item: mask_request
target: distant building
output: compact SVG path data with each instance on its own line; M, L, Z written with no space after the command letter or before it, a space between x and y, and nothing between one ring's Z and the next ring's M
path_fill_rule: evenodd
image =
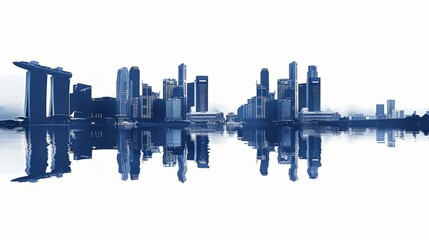
M187 108L188 110L187 105L188 101L187 100L187 82L186 84L187 76L187 66L183 63L178 66L178 88L182 89L181 90L182 95L180 96L181 98L182 104L181 109L182 107L182 119L184 119L186 118Z
M293 104L291 99L284 99L282 100L278 100L278 120L282 121L289 120L293 120L294 118L293 113L295 113L291 111L292 107Z
M399 118L405 118L405 111L404 110L400 110L399 113L398 119Z
M395 100L390 100L392 99L388 100L387 101L387 117L390 118L394 118L395 104Z
M116 112L115 110L117 101L116 98L108 97L104 97L100 98L94 98L92 99L91 108L91 117L110 118L115 118Z
M74 85L73 86L73 91L70 95L70 114L73 114L74 117L87 118L91 116L92 91L92 90L90 85L81 84L79 83Z
M321 80L318 76L317 67L315 66L310 66L308 67L307 78L307 92L306 90L307 96L307 105L308 111L313 112L320 112L321 110Z
M351 120L365 120L367 119L365 115L363 114L354 114L351 116Z
M208 110L208 76L197 76L195 82L196 97L195 100L196 108L196 112L207 112Z
M166 114L166 104L164 99L154 99L153 102L153 121L158 122L162 122L165 120Z
M298 112L301 112L303 108L307 108L307 90L306 83L303 83L298 85Z
M376 104L376 113L375 115L377 119L384 119L385 117L384 108L384 104Z

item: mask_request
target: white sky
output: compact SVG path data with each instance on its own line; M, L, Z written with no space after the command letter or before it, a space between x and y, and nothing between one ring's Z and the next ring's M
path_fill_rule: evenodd
M140 68L142 81L152 85L155 91L162 91L162 78L177 78L177 66L183 62L188 66L188 81L194 80L196 75L209 75L209 101L211 110L233 111L248 98L255 95L255 83L262 67L270 70L270 90L275 91L277 78L288 77L288 63L298 61L298 81L304 83L308 65L317 65L322 82L322 109L340 111L343 115L355 110L369 114L375 112L375 103L386 103L386 99L396 99L397 109L405 109L407 114L414 110L422 115L429 107L426 73L429 44L427 3L423 1L253 1L134 1L126 0L106 2L74 1L1 1L0 9L0 119L12 112L22 116L23 108L25 71L14 66L11 62L36 60L44 65L54 67L60 66L73 73L71 84L82 83L93 85L93 97L115 96L116 69L135 65Z

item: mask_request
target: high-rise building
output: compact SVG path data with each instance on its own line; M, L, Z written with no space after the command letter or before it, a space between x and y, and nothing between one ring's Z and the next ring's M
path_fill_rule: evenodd
M129 97L129 73L127 67L123 67L118 70L117 76L116 89L116 114L122 117L131 118L129 109L130 108Z
M268 96L269 90L269 72L267 68L263 68L262 70L261 68L260 77L260 81L261 85L265 87L266 91L266 95L264 96Z
M277 103L281 104L281 108L279 104L279 111L287 111L289 113L281 113L279 112L279 116L281 116L284 118L281 120L290 120L295 118L295 89L293 85L294 84L292 80L290 79L278 79L277 89L278 98L279 102ZM288 103L283 102L280 100L288 100Z
M376 104L376 119L384 119L385 117L384 108L384 104Z
M196 96L195 101L196 99L195 105L196 103L196 112L208 112L208 76L197 76L195 82Z
M306 83L300 83L302 84L298 84L298 112L301 112L303 108L306 108L307 106L307 90Z
M390 118L394 118L395 106L395 100L389 99L391 100L387 100L387 117Z
M265 119L266 115L266 111L267 93L268 92L267 89L261 84L257 84L256 89L256 104L254 105L256 108L255 112L254 112L256 120L257 119Z
M134 66L130 68L129 74L129 78L130 84L129 82L130 92L130 98L132 98L139 97L140 79L140 71L138 67L136 66ZM130 100L131 102L131 99Z
M91 87L92 86L79 83L74 85L73 86L73 91L70 95L70 113L75 115L73 116L76 117L87 118L91 116L92 91Z
M139 94L140 84L140 71L138 67L134 66L130 68L129 75L129 95L130 111L131 111L129 114L133 119L138 118L141 116L139 103L140 101L140 97L139 99L140 93Z
M187 83L187 113L190 113L191 111L191 107L195 106L195 86L194 82L189 82L191 83Z
M181 105L182 111L181 116L182 114L182 119L184 119L186 118L187 108L187 82L186 84L187 76L187 66L183 63L178 66L178 88L180 88L181 92Z
M174 87L175 89L177 86L177 80L175 79L167 78L163 80L163 99L166 100L172 98L173 98Z
M307 106L309 111L312 112L317 112L321 111L321 80L318 76L317 67L315 66L310 66L308 67L307 78L307 92L306 90L307 96Z
M181 99L179 98L171 98L167 100L166 101L166 119L167 121L171 121L180 120L181 118Z
M152 91L152 87L147 84L142 84L142 89L141 104L141 118L146 119L151 119L153 115L153 102Z

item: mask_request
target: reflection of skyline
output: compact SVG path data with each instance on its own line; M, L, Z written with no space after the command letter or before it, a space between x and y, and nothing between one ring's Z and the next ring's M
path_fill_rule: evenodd
M298 166L298 159L307 160L307 172L310 179L316 179L318 176L318 170L321 165L321 137L317 132L309 131L303 132L291 127L280 127L282 128L248 129L242 129L238 131L238 138L249 143L247 144L256 150L256 158L260 163L260 174L263 176L267 176L269 172L268 169L269 168L270 152L276 153L275 148L277 148L277 162L281 165L290 165L288 172L289 178L292 182L298 180L298 176L297 172Z
M209 137L206 132L217 132L212 130L203 131L200 129L192 134L190 129L182 128L129 128L101 127L70 129L66 127L33 127L25 129L26 149L26 165L25 172L27 176L14 179L11 181L28 182L36 182L40 179L54 176L62 177L64 173L71 173L69 154L73 154L73 160L92 159L92 150L105 149L117 149L116 159L118 166L118 172L123 180L138 180L141 172L141 164L150 159L154 153L162 153L162 163L164 167L178 167L177 176L179 181L183 183L186 181L187 165L187 159L195 162L198 168L209 168ZM50 166L50 171L46 168Z
M208 132L218 132L209 130L182 128L125 128L101 127L70 129L66 127L33 127L25 129L26 150L25 155L26 162L25 169L26 176L14 179L12 181L29 182L36 182L40 179L51 177L61 177L66 173L72 172L70 154L73 160L79 161L92 158L92 151L99 149L116 149L117 170L122 180L138 180L143 169L142 164L152 158L153 153L160 153L162 167L177 168L177 179L183 183L187 181L188 161L194 161L197 168L209 168L209 161L210 141ZM238 139L246 142L255 150L257 163L259 164L259 175L269 176L269 167L275 166L275 162L270 164L270 160L277 159L277 165L289 165L288 174L291 181L298 181L298 171L299 159L306 160L308 178L313 179L318 179L322 156L322 145L321 132L317 130L301 130L290 127L258 129L244 128L237 131ZM395 147L397 138L404 139L404 131L384 129L369 130L376 136L376 142L383 142L388 147ZM348 132L355 136L365 134L366 130L358 130ZM277 157L269 156L276 153Z

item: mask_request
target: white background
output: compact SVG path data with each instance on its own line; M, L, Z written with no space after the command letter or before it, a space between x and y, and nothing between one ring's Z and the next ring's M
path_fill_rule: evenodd
M423 115L429 107L427 92L427 58L429 51L427 28L429 17L425 1L247 1L102 1L37 1L1 1L0 9L0 118L22 115L23 109L25 71L14 66L11 62L38 60L41 64L53 67L60 66L73 73L71 84L82 83L93 85L93 97L115 96L116 69L136 65L140 68L142 81L153 86L154 91L162 91L162 78L177 78L177 66L182 62L188 65L188 81L194 80L196 75L209 75L209 110L233 111L248 98L255 95L255 83L259 78L260 68L267 67L270 72L270 89L274 92L277 78L288 77L288 63L298 61L298 82L304 82L308 65L317 65L322 82L322 109L339 111L344 115L356 112L374 114L376 103L386 103L386 99L396 99L396 109L405 109L408 115L414 110Z

